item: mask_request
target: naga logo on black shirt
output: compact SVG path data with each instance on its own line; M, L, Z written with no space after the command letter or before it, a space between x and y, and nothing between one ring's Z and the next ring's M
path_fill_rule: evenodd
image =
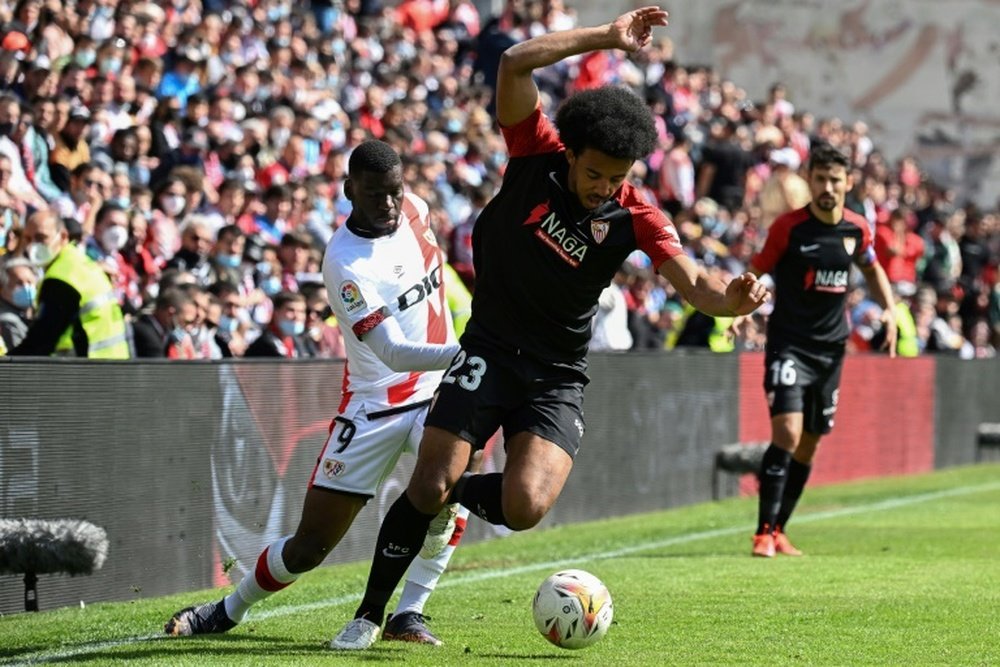
M810 269L805 276L805 289L825 292L840 293L846 292L848 284L849 271L844 270Z
M577 268L584 258L588 247L586 243L573 235L551 209L547 200L533 209L523 224L528 225L539 223L534 233L537 237L573 268Z

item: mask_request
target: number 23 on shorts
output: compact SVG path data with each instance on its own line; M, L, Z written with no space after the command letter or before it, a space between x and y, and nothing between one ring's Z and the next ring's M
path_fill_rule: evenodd
M478 356L468 356L466 350L460 350L449 367L442 380L442 384L453 384L457 383L459 387L469 391L474 391L478 388L487 369L487 365L484 359Z

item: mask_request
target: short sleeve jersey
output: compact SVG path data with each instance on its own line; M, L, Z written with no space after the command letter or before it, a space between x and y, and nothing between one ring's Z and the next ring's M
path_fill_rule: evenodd
M567 185L568 162L554 125L538 108L532 115L514 126L503 129L510 157L500 190L481 213L472 232L476 281L469 333L484 336L543 360L572 364L584 359L591 331L591 320L597 309L599 295L629 254L638 248L650 256L654 267L682 252L676 229L664 213L650 204L626 181L610 200L588 212Z
M406 193L403 200L400 226L391 234L376 238L366 238L356 235L345 225L337 229L327 246L323 262L323 274L330 301L344 339L347 359L340 412L349 416L362 407L370 414L429 399L441 378L441 371L406 372L402 373L391 371L363 341L365 335L390 317L395 318L407 339L416 342L446 344L455 341L444 289L442 253L428 224L428 204L414 194Z
M768 340L804 343L814 342L833 344L843 343L850 333L846 317L846 302L851 264L869 267L875 260L872 237L866 219L851 211L845 210L843 219L835 225L827 224L816 218L807 206L779 216L770 228L763 249L751 259L751 266L761 273L771 273L775 282L775 300L773 312L768 321Z

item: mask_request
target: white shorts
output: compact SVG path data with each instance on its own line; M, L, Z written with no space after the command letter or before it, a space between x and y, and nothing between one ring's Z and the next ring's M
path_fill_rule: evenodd
M352 419L338 415L308 485L374 497L378 486L392 473L401 454L406 451L416 454L422 436L428 403L419 407L395 414L369 419L363 409L358 411Z

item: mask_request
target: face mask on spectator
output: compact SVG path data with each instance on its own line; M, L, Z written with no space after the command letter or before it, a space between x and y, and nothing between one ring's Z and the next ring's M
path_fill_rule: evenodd
M303 322L288 320L284 319L279 321L279 329L283 336L297 336L303 334L305 326Z
M0 136L9 137L13 133L14 125L13 123L8 122L6 123L0 123Z
M14 306L22 310L26 310L34 305L37 293L35 284L22 284L12 290L12 302Z
M78 65L84 68L89 68L96 61L96 52L92 50L84 50L76 53L74 59Z
M218 329L223 332L232 333L236 331L240 321L236 318L231 317L227 315L221 315L218 324Z
M116 225L112 225L104 230L101 236L101 243L104 249L109 252L117 251L124 247L128 240L129 235L126 228Z
M28 246L27 253L29 261L38 266L46 267L55 259L55 254L51 247L43 243L33 243Z
M170 216L176 216L180 214L184 207L185 203L185 197L181 195L165 195L161 197L160 202L164 212Z
M281 291L281 282L279 277L275 276L271 276L262 281L261 288L267 296L272 296Z
M122 66L122 62L118 59L112 58L110 59L103 59L99 66L100 73L105 75L109 74L116 75L120 73Z
M255 267L258 274L262 276L269 276L272 271L272 266L269 262L263 261L257 263Z
M111 198L107 201L118 206L124 209L128 209L130 205L130 199L127 197L117 197L115 198Z
M220 265L231 268L238 268L241 263L241 258L238 256L230 254L218 254L215 259Z

